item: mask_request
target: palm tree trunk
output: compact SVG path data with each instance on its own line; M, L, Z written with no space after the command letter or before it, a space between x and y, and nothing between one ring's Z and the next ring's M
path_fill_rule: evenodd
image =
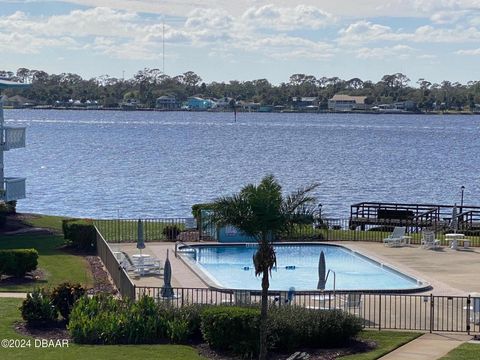
M268 269L264 269L262 279L262 290L261 307L260 330L260 339L259 360L266 360L267 356L267 323L268 301L269 277L269 273Z

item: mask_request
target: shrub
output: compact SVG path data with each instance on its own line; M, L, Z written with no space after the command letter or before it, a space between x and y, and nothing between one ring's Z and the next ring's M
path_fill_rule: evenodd
M75 302L85 294L85 289L79 284L72 284L68 282L60 284L52 291L51 296L52 303L54 304L64 319L68 321L72 309Z
M250 356L258 353L259 343L260 309L256 308L248 308L225 306L218 306L205 309L201 315L201 331L206 342L214 349L231 351L242 356Z
M332 347L342 345L359 332L362 328L361 320L354 316L339 310L312 310L300 307L284 306L271 308L269 315L268 325L269 333L269 347L278 351L291 351L299 348L306 347L318 348L323 347Z
M76 343L95 344L129 344L156 343L166 339L167 329L168 313L160 311L153 298L145 297L136 302L116 299L110 295L96 295L92 298L82 297L76 302L71 312L68 328L73 339Z
M22 317L30 326L37 327L47 326L54 322L57 319L58 315L56 308L52 303L49 295L44 289L34 289L33 293L27 295L20 308Z
M6 224L7 220L7 215L8 217L9 212L7 204L3 203L0 203L0 228L4 228Z
M96 231L93 223L89 220L68 219L62 221L62 227L65 239L71 241L72 243L77 249L87 251L94 251L96 248Z
M166 240L174 241L180 233L181 231L179 227L175 225L166 225L162 230L162 234L168 239Z
M198 203L200 204L196 204L192 205L192 214L195 219L196 219L198 225L201 221L201 211L204 210L211 210L213 205L212 203Z
M6 205L6 209L8 214L16 214L16 208L17 202L16 200L12 200L5 203Z
M24 277L26 273L32 271L36 269L38 264L38 254L37 250L33 249L10 249L6 250L0 250L0 275L12 275L16 277Z

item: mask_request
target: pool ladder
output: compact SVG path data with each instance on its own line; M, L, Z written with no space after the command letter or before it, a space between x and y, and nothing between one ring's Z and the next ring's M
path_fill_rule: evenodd
M176 259L178 256L178 252L189 252L193 253L193 257L196 262L197 254L196 249L189 245L181 241L177 241L175 244L175 252L174 252ZM179 250L179 247L182 246L182 249Z

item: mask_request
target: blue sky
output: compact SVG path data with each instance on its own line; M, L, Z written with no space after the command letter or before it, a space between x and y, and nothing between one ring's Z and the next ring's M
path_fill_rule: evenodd
M199 75L207 82L266 78L273 83L287 82L290 75L296 73L311 74L318 78L336 76L345 79L359 77L364 80L378 81L383 75L399 72L406 74L414 84L420 77L436 83L444 80L465 83L471 80L480 80L480 0L344 0L335 2L322 0L284 1L240 0L232 1L208 0L70 0L66 1L18 0L0 0L0 47L2 57L0 69L15 71L19 66L53 73L72 72L87 78L108 74L113 77L132 77L135 72L146 67L162 69L162 54L163 24L165 24L165 73L172 76L191 70Z

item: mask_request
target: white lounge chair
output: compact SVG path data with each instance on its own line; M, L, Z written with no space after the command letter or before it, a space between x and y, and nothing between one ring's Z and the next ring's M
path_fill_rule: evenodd
M407 227L395 227L392 233L388 237L383 240L385 246L396 247L402 246L406 244L405 234L406 228Z
M436 239L435 238L435 233L432 231L423 231L422 235L421 246L422 248L429 249L436 249L440 247L440 240Z
M349 313L353 313L354 314L358 313L361 317L362 299L362 294L354 293L349 293L345 295L347 296L341 297L341 303L339 308Z

